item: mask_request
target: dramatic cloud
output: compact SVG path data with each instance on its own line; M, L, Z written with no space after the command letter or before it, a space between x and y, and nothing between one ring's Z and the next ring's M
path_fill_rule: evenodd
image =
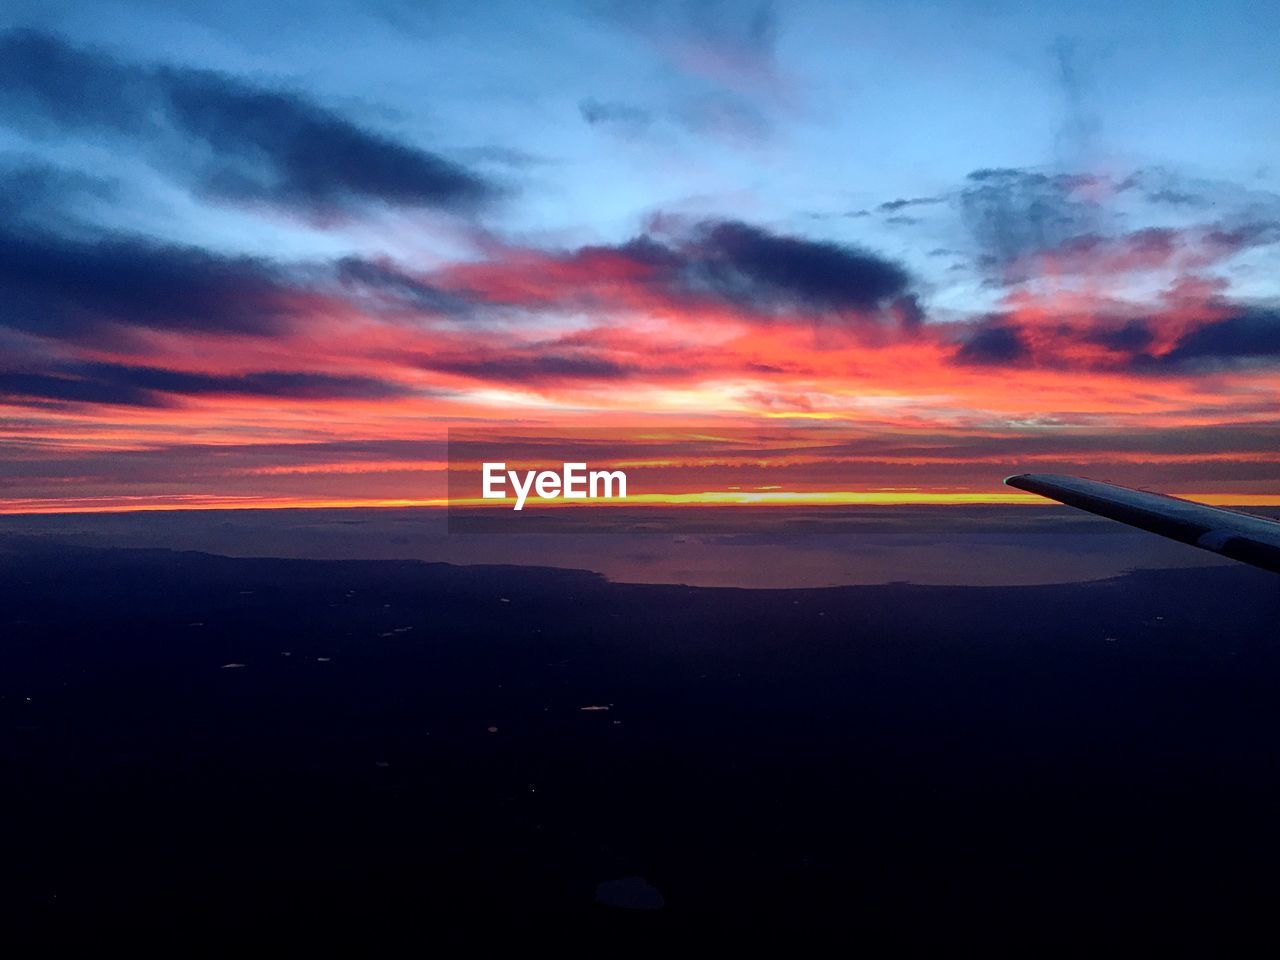
M305 15L191 16L125 0L105 18L21 3L11 16L67 32L0 31L0 202L0 483L11 502L81 498L278 496L289 502L429 496L446 425L786 425L836 438L808 477L847 487L993 492L1013 461L1190 491L1259 492L1280 475L1279 193L1257 117L1273 115L1278 88L1258 69L1229 69L1175 49L1191 21L1174 12L1129 31L1125 58L1103 59L1092 17L1070 7L987 18L970 9L905 18L887 5L671 0L503 6L501 29L460 2L390 21L348 4L312 4ZM1244 65L1270 63L1266 31L1243 30L1221 46ZM925 77L920 58L947 63L948 83ZM796 478L774 463L760 468L763 486ZM1137 171L1117 168L1118 157L1152 157Z
M1005 365L1020 362L1029 355L1029 349L1016 328L1005 325L998 324L982 327L965 340L955 356L959 363L981 365Z
M1280 197L1223 183L1197 182L1193 192L1186 181L1160 168L1141 169L1121 179L1084 173L1050 173L1021 169L990 169L973 171L960 189L943 197L952 201L974 246L969 256L992 288L1011 287L1037 279L1082 276L1121 291L1130 274L1162 270L1179 277L1207 269L1249 250L1280 242ZM925 201L895 200L879 205L878 211L889 213ZM902 222L892 216L886 222Z
M291 321L316 316L327 304L348 305L369 312L415 317L464 316L472 308L468 302L407 273L388 262L345 257L335 263L285 264L255 256L226 256L197 247L162 242L138 236L105 233L79 223L61 210L74 198L111 196L104 181L53 168L21 167L0 176L0 212L10 214L0 226L0 327L63 341L98 342L122 328L265 337L283 332Z
M1087 339L1113 352L1137 355L1147 351L1156 338L1150 321L1138 318L1125 321L1121 326L1096 329L1088 332Z
M234 375L214 375L173 370L98 363L83 364L53 373L35 375L0 371L0 397L116 405L153 406L166 404L174 397L212 395L253 397L277 400L389 399L406 395L408 391L396 385L361 376L340 376L301 372L266 371Z
M90 404L147 406L155 404L155 398L147 391L126 383L122 384L78 377L8 371L0 371L0 398L7 402L18 403L40 403L45 401Z
M1058 246L1073 237L1098 232L1102 214L1098 205L1086 195L1086 190L1098 182L1096 178L1083 175L1047 174L1015 169L987 169L971 172L958 196L960 209L965 222L986 258L994 266L1008 264L1025 255Z
M229 75L183 67L154 67L123 63L103 53L73 47L53 36L27 31L13 31L0 36L0 114L8 123L37 132L59 132L90 136L107 134L142 142L160 167L191 179L196 189L228 199L262 201L325 216L370 201L401 205L461 209L472 207L495 194L493 186L472 172L440 156L369 130L298 94L256 86Z
M49 338L73 341L101 339L110 327L264 336L282 333L293 323L333 305L375 317L482 319L506 308L543 313L588 307L625 315L640 311L710 315L752 322L834 323L856 329L919 327L924 318L905 270L894 262L856 247L774 233L739 221L706 221L690 225L671 222L622 245L584 247L564 253L501 247L488 259L414 274L392 261L344 257L331 264L282 264L259 257L228 257L197 248L77 229L58 234L16 225L0 230L0 325ZM564 358L559 374L573 377L576 359ZM584 369L594 375L611 375L608 369L589 364ZM553 369L553 365L528 367L531 373Z
M737 221L705 221L689 227L679 224L646 234L617 246L590 246L559 255L517 250L493 261L443 272L439 284L471 299L528 307L587 305L638 308L734 310L741 319L837 320L857 326L888 319L909 327L920 322L920 310L910 292L910 278L902 266L870 252L850 246L778 234Z
M995 315L968 325L952 360L961 365L1037 368L1079 372L1120 372L1133 374L1193 376L1218 370L1280 366L1280 313L1271 310L1237 308L1237 312L1221 317L1204 317L1188 320L1175 309L1165 314L1125 319L1101 317L1064 317L1030 320L1013 315ZM1227 308L1224 304L1205 305L1218 313Z
M1171 270L1181 274L1210 267L1253 247L1265 246L1280 239L1280 222L1247 222L1230 228L1220 225L1178 228L1150 227L1108 236L1090 233L1071 236L1055 246L1034 250L1004 266L1005 279L1012 282L1043 276L1085 275L1115 282L1122 281L1127 274L1159 270Z
M6 231L0 226L0 325L59 339L86 339L99 335L108 324L123 324L147 328L265 335L279 328L283 320L297 312L299 295L283 282L278 268L260 259L246 257L226 258L197 248L165 245L138 239L109 237L96 240Z
M1161 364L1178 366L1213 367L1242 362L1270 361L1273 365L1280 364L1280 311L1253 311L1207 323L1191 330L1178 340L1172 349L1157 359Z
M842 245L771 234L743 223L731 221L705 225L696 244L688 248L689 254L686 271L695 290L703 282L724 296L746 304L765 302L781 307L797 304L819 310L872 310L907 292L909 277L900 266L873 254Z

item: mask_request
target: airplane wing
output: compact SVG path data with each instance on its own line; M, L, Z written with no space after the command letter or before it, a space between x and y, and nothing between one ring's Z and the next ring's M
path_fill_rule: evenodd
M1164 495L1093 480L1053 474L1025 474L1006 477L1004 484L1026 491L1280 574L1280 521L1273 520Z

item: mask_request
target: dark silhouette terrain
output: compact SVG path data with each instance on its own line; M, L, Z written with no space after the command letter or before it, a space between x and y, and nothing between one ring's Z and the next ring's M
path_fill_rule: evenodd
M776 591L614 584L590 573L518 567L460 567L416 562L240 559L168 551L55 548L11 537L0 552L0 746L5 798L5 903L19 929L53 940L121 929L273 933L288 939L503 936L536 924L589 933L838 928L852 942L874 930L907 940L1026 935L1025 945L1090 934L1228 937L1258 928L1271 940L1280 879L1280 580L1244 566L1145 572L1087 584L1010 587L878 586ZM602 883L610 893L640 888L644 912L596 903Z

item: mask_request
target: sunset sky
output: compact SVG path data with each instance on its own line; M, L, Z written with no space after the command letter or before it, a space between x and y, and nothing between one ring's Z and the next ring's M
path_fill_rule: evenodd
M0 511L429 501L443 497L447 429L709 428L814 438L819 453L749 471L737 485L964 500L1007 493L999 479L1024 470L1073 473L1242 504L1280 494L1280 4L799 2L344 3L18 3L0 17ZM730 474L673 478L671 490L723 489Z

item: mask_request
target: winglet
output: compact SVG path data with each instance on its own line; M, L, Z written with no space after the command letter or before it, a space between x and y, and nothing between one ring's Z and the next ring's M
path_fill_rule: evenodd
M1148 491L1137 490L1096 480L1053 474L1022 474L1006 477L1003 483L1071 506L1280 574L1280 522Z

